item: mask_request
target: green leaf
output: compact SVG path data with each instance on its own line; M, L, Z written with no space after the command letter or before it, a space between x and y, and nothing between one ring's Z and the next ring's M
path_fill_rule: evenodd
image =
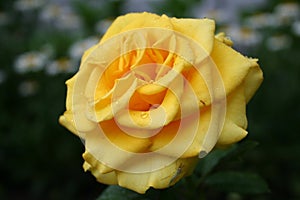
M258 175L254 173L244 172L225 171L227 172L219 172L212 175L208 177L207 178L204 183L208 186L212 187L218 190L226 192L235 192L245 194L257 194L268 193L269 189L267 183Z
M211 152L204 158L200 161L195 171L201 174L201 176L205 176L209 174L212 170L222 162L232 159L236 158L242 155L246 152L252 149L257 146L258 143L254 141L247 141L237 144L233 145L230 147L226 149L216 149Z
M230 151L226 150L223 150L217 149L209 153L209 155L201 160L200 161L198 166L197 167L196 171L201 172L199 173L203 176L205 176L211 172L228 153Z
M121 186L111 185L113 186L108 186L97 199L98 200L146 200L155 199L155 198L159 193L160 192L153 189L149 189L146 193L147 194L140 194L128 189L120 187Z
M258 144L258 142L249 140L248 140L241 142L232 146L228 152L228 153L224 159L227 160L234 158L239 158L237 157L241 156L246 153L246 152L251 150L255 148Z

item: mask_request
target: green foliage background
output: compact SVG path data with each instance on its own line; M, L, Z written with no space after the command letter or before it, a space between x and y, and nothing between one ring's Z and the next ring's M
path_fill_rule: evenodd
M291 24L286 25L275 28L265 28L261 32L263 39L259 44L249 48L240 48L244 53L250 56L259 58L259 62L264 72L265 79L260 89L248 106L249 134L245 142L226 150L216 150L197 167L195 175L181 181L177 186L159 192L152 190L145 196L141 196L126 190L110 188L104 191L106 186L96 182L91 174L83 172L81 154L85 150L80 140L58 124L58 117L64 110L66 90L64 83L73 73L59 73L53 76L47 75L44 70L36 72L18 73L13 69L15 61L20 54L30 51L38 51L46 44L51 44L54 50L53 58L67 57L69 48L74 42L92 35L102 36L93 28L100 19L113 18L123 13L124 1L102 1L100 6L92 7L93 3L100 1L70 1L72 6L83 22L83 26L80 32L75 31L69 32L42 24L38 21L39 8L24 12L16 10L14 6L16 1L0 1L0 12L8 15L8 22L0 27L0 70L4 71L3 80L0 84L0 199L95 199L104 192L102 199L119 199L108 195L119 194L117 190L121 190L120 195L129 199L219 199L300 199L300 137L299 133L300 93L299 89L300 83L300 36L291 32ZM171 16L182 17L190 17L189 10L200 1L194 0L166 0L164 1L153 1L153 9L158 13L166 13ZM271 34L285 34L293 41L289 47L273 51L267 48L266 41ZM241 19L257 12L271 12L275 6L286 1L276 1L270 2L258 10L242 13ZM20 83L30 80L34 81L37 85L34 93L24 96L20 90ZM268 183L267 187L263 179ZM209 177L204 179L200 177Z

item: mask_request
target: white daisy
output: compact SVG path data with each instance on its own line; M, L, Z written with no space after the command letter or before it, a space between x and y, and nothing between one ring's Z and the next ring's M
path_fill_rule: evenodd
M239 46L249 47L254 46L258 44L262 41L263 38L261 34L257 31L251 28L247 27L231 26L229 26L224 29L224 32L231 38L232 38L234 45Z
M300 7L298 3L293 2L289 2L287 3L283 3L279 4L275 7L274 14L276 15L278 19L278 23L279 23L282 25L288 25L293 21L297 19L300 15Z
M267 48L272 51L276 51L286 49L290 47L292 43L292 38L287 35L275 35L277 36L272 36L267 39L266 44Z
M44 5L46 1L44 0L19 0L14 3L14 6L16 10L25 11L31 10L39 8L43 5Z
M47 54L40 52L30 51L32 52L27 52L18 56L15 61L14 66L15 69L17 73L25 73L31 71L38 71L42 70L46 63L48 59L48 58Z
M69 53L70 57L76 61L80 60L80 59L85 51L91 47L99 42L99 38L94 36L91 36L86 39L78 41L71 45L70 50L69 48Z
M60 58L62 59L55 60L48 64L46 68L46 73L50 75L55 75L61 73L71 73L75 72L78 68L75 64L72 63L70 59L64 58Z
M268 27L277 27L278 25L277 16L271 13L260 13L258 14L257 14L247 17L244 22L246 25L255 29L262 29Z
M64 30L76 30L81 28L82 27L82 23L80 17L75 13L74 12L70 6L66 5L65 6L57 4L47 4L49 5L45 6L40 15L40 18L43 23L48 23L56 27L57 28Z
M292 31L296 36L300 36L300 21L295 21L292 25Z

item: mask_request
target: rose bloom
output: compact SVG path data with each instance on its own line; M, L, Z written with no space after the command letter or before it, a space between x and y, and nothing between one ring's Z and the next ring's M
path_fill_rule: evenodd
M245 57L231 48L232 42L222 33L215 35L215 24L213 20L207 19L179 19L147 13L132 13L117 18L112 24L98 44L87 50L83 55L79 71L72 78L66 82L67 86L66 112L58 119L62 125L81 138L85 145L83 169L91 171L99 182L107 184L116 184L143 194L149 187L164 188L171 186L187 175L191 174L198 161L205 156L215 147L225 147L237 142L244 138L247 134L247 121L245 109L247 103L258 88L262 81L262 72L257 63L257 59Z

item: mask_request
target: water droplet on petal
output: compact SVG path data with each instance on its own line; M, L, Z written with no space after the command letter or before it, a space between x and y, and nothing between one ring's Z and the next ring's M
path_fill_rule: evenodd
M142 118L144 119L148 117L148 113L146 112L142 112L141 117Z
M199 156L199 158L204 158L208 153L205 151L200 151Z

